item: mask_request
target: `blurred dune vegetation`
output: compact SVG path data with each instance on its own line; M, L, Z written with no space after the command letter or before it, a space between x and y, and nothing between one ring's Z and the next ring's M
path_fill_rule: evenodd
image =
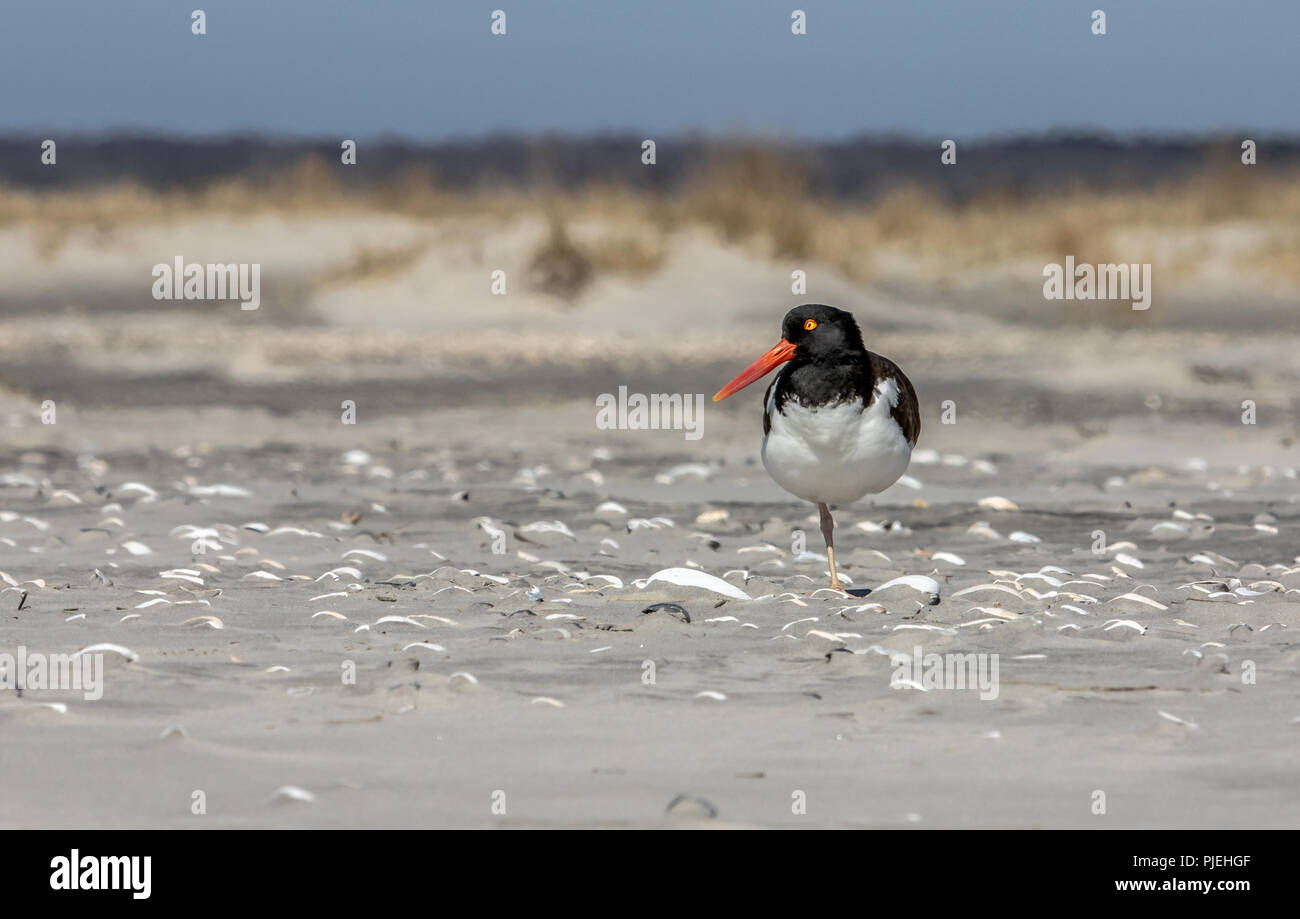
M432 155L354 182L350 168L316 150L295 156L282 166L158 185L136 175L48 188L9 180L0 186L0 227L24 226L35 234L38 255L52 258L72 231L89 230L108 240L119 227L216 215L243 217L272 214L301 217L355 213L390 214L427 222L484 221L506 224L522 215L543 216L549 229L530 259L529 283L564 300L577 297L593 277L605 273L644 277L662 267L672 235L687 228L706 228L721 240L781 260L812 260L832 267L853 281L894 273L938 282L997 267L1032 267L1073 255L1080 262L1153 262L1156 272L1175 271L1192 277L1208 259L1226 259L1229 269L1267 285L1300 286L1300 154L1245 167L1229 139L1162 175L1159 168L1126 169L1121 152L1102 176L1064 169L1049 179L1018 183L1010 173L954 189L944 173L964 166L939 167L937 146L929 151L936 166L840 193L819 176L816 152L783 145L739 141L710 147L667 182L630 181L611 174L555 178L554 153L537 153L525 180L446 180ZM420 245L361 250L343 274L352 279L389 275L420 256ZM575 234L578 225L596 225L599 232Z

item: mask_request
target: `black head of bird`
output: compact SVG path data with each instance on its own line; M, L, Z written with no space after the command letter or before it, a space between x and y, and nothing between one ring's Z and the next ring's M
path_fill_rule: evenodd
M830 362L840 361L863 354L864 347L859 327L850 313L830 306L819 304L806 304L791 309L783 319L781 341L742 372L713 396L715 403L755 382L780 365L789 361Z

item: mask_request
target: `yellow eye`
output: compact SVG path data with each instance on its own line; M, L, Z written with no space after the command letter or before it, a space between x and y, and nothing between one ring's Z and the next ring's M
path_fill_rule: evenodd
M804 329L808 331L814 330L818 324L816 320L812 319L807 319L804 324Z

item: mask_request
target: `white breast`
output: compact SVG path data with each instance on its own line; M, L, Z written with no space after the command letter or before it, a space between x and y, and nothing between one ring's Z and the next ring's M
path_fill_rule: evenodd
M787 491L808 501L843 504L886 489L906 471L912 450L891 411L900 397L896 380L886 379L876 384L876 396L865 412L861 399L812 409L790 399L779 414L775 409L774 395L779 385L773 386L767 407L771 428L763 440L762 461L772 478Z

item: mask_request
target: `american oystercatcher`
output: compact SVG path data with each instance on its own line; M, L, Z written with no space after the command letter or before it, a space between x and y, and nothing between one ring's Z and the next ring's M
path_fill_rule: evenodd
M804 304L789 311L782 323L782 340L713 396L716 403L781 367L768 388L765 398L761 455L764 466L777 484L793 495L816 504L827 551L832 589L842 590L835 567L831 504L848 503L890 487L905 472L920 431L919 405L912 384L894 362L865 348L857 322L849 312L821 304Z

